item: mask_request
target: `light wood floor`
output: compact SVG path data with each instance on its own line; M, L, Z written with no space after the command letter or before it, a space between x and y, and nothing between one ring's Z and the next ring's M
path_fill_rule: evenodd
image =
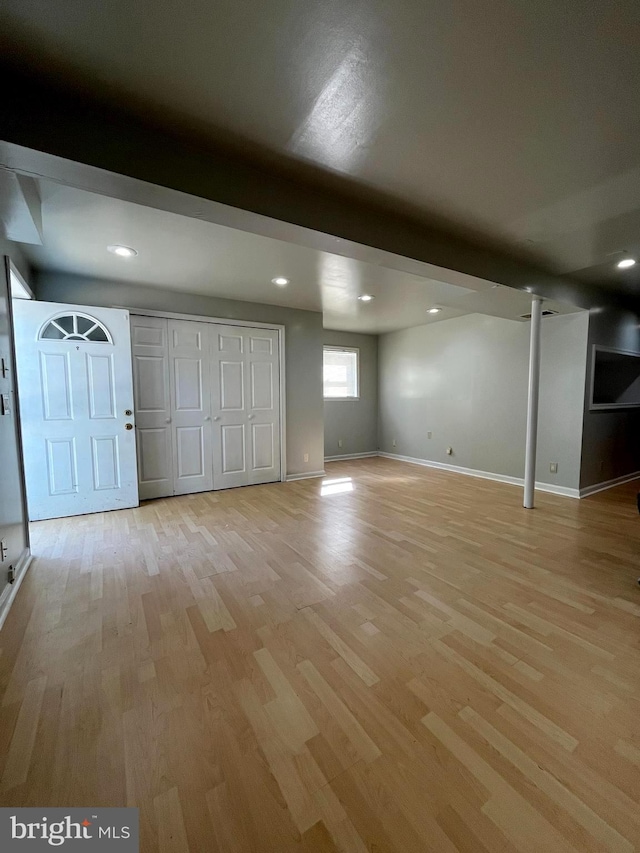
M533 851L631 851L640 848L640 530L633 484L581 501L541 495L535 512L520 509L520 489L382 459L328 465L329 486L314 480L153 501L138 509L33 524L34 562L0 637L0 804L26 806L139 806L143 851L221 853L308 851Z

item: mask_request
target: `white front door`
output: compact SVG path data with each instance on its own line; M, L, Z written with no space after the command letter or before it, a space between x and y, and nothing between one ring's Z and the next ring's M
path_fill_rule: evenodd
M213 367L212 387L214 490L253 484L273 482L280 479L280 423L278 334L276 330L247 328L235 326L211 325L211 348Z
M14 305L16 349L28 507L31 521L138 506L129 313L125 310L17 300Z

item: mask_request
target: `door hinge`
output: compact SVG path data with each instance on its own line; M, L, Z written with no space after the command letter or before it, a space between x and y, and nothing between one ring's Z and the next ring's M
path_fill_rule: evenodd
M16 578L16 573L15 569L13 565L11 565L8 569L8 583L13 584Z
M7 363L4 356L0 359L0 374L1 378L6 378L7 376L8 370Z
M4 394L0 394L0 415L7 415L11 413L10 399L9 394Z
M4 561L6 559L8 551L8 547L4 538L0 542L0 561Z

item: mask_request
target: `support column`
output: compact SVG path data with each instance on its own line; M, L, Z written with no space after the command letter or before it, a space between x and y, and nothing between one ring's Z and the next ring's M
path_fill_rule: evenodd
M530 509L534 507L535 474L537 443L540 361L540 335L542 311L542 298L536 297L532 300L531 317L528 403L526 439L525 464L524 495L523 507Z

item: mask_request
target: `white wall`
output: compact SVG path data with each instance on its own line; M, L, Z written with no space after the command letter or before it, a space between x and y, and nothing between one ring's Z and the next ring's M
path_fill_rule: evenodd
M380 446L382 451L512 477L523 477L530 326L526 323L481 315L471 315L382 335L379 344ZM543 319L537 481L571 489L579 489L583 404L588 317L586 313ZM549 463L558 462L558 474L549 473ZM446 455L446 446L454 448L452 456Z
M359 349L359 400L324 400L324 437L325 457L363 453L377 451L378 445L378 339L377 335L358 334L349 332L325 330L323 340L324 345L354 347ZM339 447L338 440L342 440L343 446Z

